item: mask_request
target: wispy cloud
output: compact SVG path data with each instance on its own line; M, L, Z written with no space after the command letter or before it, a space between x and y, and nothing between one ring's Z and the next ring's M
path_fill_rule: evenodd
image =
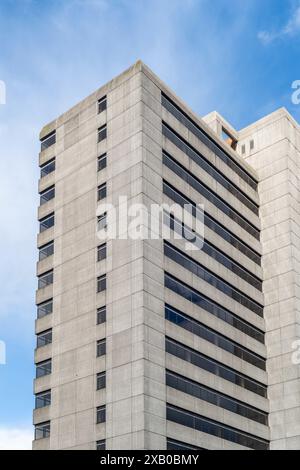
M260 41L265 45L269 44L276 40L284 38L284 37L293 36L300 33L300 1L298 1L292 12L290 17L283 27L278 30L273 30L269 31L263 30L264 31L259 31L257 36Z
M32 429L28 428L14 428L0 427L0 450L31 450L33 436Z

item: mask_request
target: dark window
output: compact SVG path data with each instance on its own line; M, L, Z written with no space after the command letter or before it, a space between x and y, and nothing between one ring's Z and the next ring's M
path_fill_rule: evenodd
M51 284L53 284L53 270L51 270L43 274L38 277L38 288L40 289L45 287Z
M262 290L262 281L255 275L249 271L239 263L234 260L210 242L205 240L185 224L183 224L171 214L164 213L164 223L172 230L179 234L180 236L189 240L193 240L192 243L204 252L217 261L260 291Z
M106 322L106 306L102 306L104 307L99 307L97 310L97 324L101 324Z
M54 251L54 241L52 241L48 243L39 248L39 261L40 261L48 257L49 256L53 255Z
M260 237L260 230L228 203L221 197L189 171L175 160L172 156L163 151L163 163L177 175L185 181L202 196L214 205L250 234L258 240ZM258 214L257 206L247 200L245 204L249 209Z
M221 278L192 258L178 249L166 242L164 244L164 252L165 256L171 259L180 265L217 289L240 304L262 317L263 315L263 306L258 303L226 281Z
M35 438L36 440L40 439L47 438L50 436L50 421L48 421L46 422L40 423L35 425Z
M54 129L54 131L48 134L48 135L41 139L41 151L42 151L48 148L56 143L56 132Z
M39 348L52 343L52 329L49 329L37 334L37 348Z
M194 289L167 273L165 273L165 287L166 287L187 300L198 306L242 332L252 337L258 341L264 344L264 332L263 332L223 307L219 304L205 296L205 295Z
M97 348L96 353L97 357L98 357L102 356L106 354L106 338L97 341Z
M99 231L106 228L107 226L107 214L105 211L104 213L98 216L97 219L97 230Z
M105 95L103 98L102 96L102 98L98 100L98 113L100 113L104 111L105 109L106 111L107 105L107 99Z
M193 446L184 442L179 441L169 438L167 438L167 450L183 450L181 451L188 450L205 450L199 447Z
M104 125L99 128L98 129L98 142L100 142L106 139L107 135L107 128L106 124Z
M245 145L244 143L241 147L241 153L244 154L245 154L246 148L245 149Z
M98 293L102 292L106 290L106 274L103 275L98 277L97 280L97 293Z
M213 420L172 405L167 404L167 420L189 427L198 431L206 433L241 445L250 448L257 450L268 450L269 446L269 442L263 439L261 439L251 434L243 432L235 428L223 424Z
M107 154L105 154L107 153L103 154L98 157L98 161L97 170L100 171L105 168L106 168L107 164Z
M46 301L41 303L42 304L37 305L37 318L41 318L53 312L53 299L50 299Z
M54 226L54 213L52 213L43 218L39 221L40 225L40 232L42 232Z
M250 150L253 150L254 148L254 140L250 140Z
M51 390L47 390L36 394L35 397L35 407L36 409L45 407L50 405L51 403Z
M98 185L97 195L98 201L103 199L106 198L107 194L107 188L106 183L104 183L99 186Z
M102 389L106 387L106 372L102 372L97 374L97 390L98 390Z
M40 193L40 205L42 205L46 203L55 197L55 187L54 185L46 189Z
M244 241L239 238L232 232L213 217L206 212L204 214L204 224L210 229L214 231L214 232L255 262L256 264L261 265L261 256L245 243ZM191 200L181 193L170 184L164 180L163 183L163 190L164 194L175 202L184 207L185 204L191 204L192 206L193 214L194 218L197 214L197 205Z
M163 123L162 131L164 136L166 137L183 152L208 174L212 177L235 197L247 207L251 210L258 216L258 205L253 201L232 182L226 177L208 160L198 151L193 147L182 137L167 124Z
M267 394L267 389L266 385L256 381L253 379L213 359L208 357L201 353L178 342L169 338L166 338L166 352L175 356L183 360L226 380L266 398Z
M106 421L106 406L105 405L97 407L96 414L96 422L97 424L102 423Z
M233 170L248 184L254 189L257 190L257 181L236 161L216 142L212 138L209 134L202 129L182 110L168 97L164 94L162 94L162 105L178 120L185 126L198 138L211 150L224 162Z
M97 247L97 261L100 261L105 259L107 255L106 243L104 243Z
M55 171L55 158L52 159L44 164L40 166L41 174L40 172L40 177L42 178L46 176L54 171Z
M165 308L165 318L169 321L185 329L224 350L257 367L263 370L266 370L266 361L263 357L259 356L246 348L210 328L176 309L173 307L166 305Z
M52 363L51 359L48 359L48 360L40 362L36 364L36 378L51 374L52 368Z
M100 441L96 441L96 450L106 450L106 441L104 440L98 440Z
M212 389L206 386L196 382L188 378L182 376L171 371L166 371L166 385L182 392L190 395L202 400L220 407L234 413L267 426L268 424L268 414L265 412L249 405L234 398Z

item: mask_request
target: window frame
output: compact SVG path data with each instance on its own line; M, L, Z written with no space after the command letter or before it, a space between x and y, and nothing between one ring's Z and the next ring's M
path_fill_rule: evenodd
M102 324L106 322L106 306L102 306L97 308L97 325L98 325ZM101 318L101 321L98 320Z
M56 129L52 131L40 140L41 146L41 152L49 148L53 145L56 144Z
M107 228L107 212L105 211L104 213L100 214L97 218L97 231L104 230Z
M98 143L102 142L103 140L107 139L107 124L101 125L98 129L97 133Z
M52 213L51 213L39 220L39 226L40 232L38 233L42 233L47 230L53 227L55 223L55 215L53 211ZM52 224L48 226L43 224L49 220L52 220L53 218L53 222Z
M52 285L54 280L54 270L52 269L38 276L38 289L42 289L49 286L50 285ZM48 283L47 279L49 276L50 281Z
M97 170L98 172L106 168L107 166L107 153L104 153L99 156L98 155L97 162Z
M44 317L53 313L53 298L51 298L39 304L37 304L37 319L43 318ZM39 308L42 308L44 306L51 303L51 311L48 312L41 315L39 312Z
M104 274L97 277L97 293L100 293L106 291L107 287L107 279L106 274Z
M50 436L51 429L51 425L50 421L46 421L44 422L35 424L35 435L34 433L35 440L41 440L39 439L49 438ZM38 433L40 432L41 433L40 437L38 437Z
M45 204L55 198L55 185L53 184L44 190L39 193L40 195L40 206L44 205ZM50 196L49 198L45 198L46 195L49 194L50 192Z
M36 368L36 379L49 375L52 373L52 358L49 358L49 359L42 361L39 362L35 364ZM38 370L45 371L45 373L40 374L38 371ZM42 367L49 365L50 363L50 367Z
M45 163L41 165L40 166L40 177L41 179L55 171L56 167L56 159L55 157ZM54 168L49 171L46 170L48 166L50 169L52 164Z
M50 328L48 329L43 331L37 334L36 337L37 342L36 343L36 349L52 344L52 328ZM49 338L47 336L48 334ZM43 337L44 339L44 340L42 339Z
M106 405L101 405L96 408L96 424L106 423Z
M106 450L106 441L107 440L104 439L96 441L96 450Z
M106 388L106 371L102 371L102 372L97 373L96 378L96 391L101 390Z
M35 409L45 408L46 407L51 405L51 389L49 389L35 394ZM38 406L38 401L39 399L45 404L39 405ZM44 402L43 400L43 396L47 398L44 398Z
M107 183L105 182L99 185L98 184L97 191L97 201L99 201L105 199L107 196Z
M101 338L103 339L97 340L96 347L96 357L101 357L106 355L106 338Z
M107 108L107 97L106 95L99 99L98 99L97 103L97 107L98 113L99 114L106 110Z
M107 246L106 242L105 242L100 245L98 245L97 250L97 262L99 262L105 260L107 257Z
M45 244L38 248L39 252L39 261L41 261L45 259L54 254L54 240L51 240L51 241ZM49 250L50 252L50 253L48 252ZM42 251L45 250L44 252ZM50 251L49 249L50 247Z

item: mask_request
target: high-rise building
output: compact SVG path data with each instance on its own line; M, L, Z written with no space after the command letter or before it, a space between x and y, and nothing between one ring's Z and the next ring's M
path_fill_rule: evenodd
M34 449L264 449L274 446L300 447L297 420L300 380L295 374L299 367L291 363L291 339L297 339L297 239L297 137L298 127L286 112L281 111L240 132L236 131L216 112L201 120L140 61L42 129L39 163L41 168L38 246L39 250L36 333L37 337L34 422L35 432ZM121 196L129 208L140 203L149 214L153 204L189 204L195 217L198 203L204 206L204 238L202 249L186 250L186 240L177 238L109 236L100 240L97 228L109 227L110 219L101 206L104 202L118 207ZM172 216L169 221L173 233L181 231L181 222Z

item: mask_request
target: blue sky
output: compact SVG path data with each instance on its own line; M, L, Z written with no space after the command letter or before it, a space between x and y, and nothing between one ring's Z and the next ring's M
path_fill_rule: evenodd
M138 59L142 59L180 96L201 116L216 109L238 129L284 105L300 122L300 106L291 103L292 82L300 78L299 62L300 30L300 0L48 0L0 0L0 79L5 82L7 91L6 104L0 106L0 197L1 211L0 234L0 340L5 341L7 349L7 365L0 365L0 448L29 447L32 433L31 425L34 331L35 308L34 303L37 223L38 133L43 125L125 69Z

